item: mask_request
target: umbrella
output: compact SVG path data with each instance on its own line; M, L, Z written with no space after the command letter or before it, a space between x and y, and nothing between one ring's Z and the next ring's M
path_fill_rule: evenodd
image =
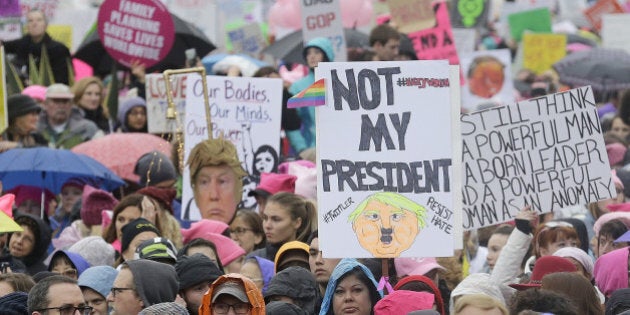
M171 144L167 141L157 136L146 133L114 133L82 143L72 148L73 153L81 153L91 157L100 162L119 176L125 179L135 182L139 180L138 176L134 174L134 168L139 158L146 153L157 150L168 156L171 156Z
M175 39L172 47L165 59L145 71L149 72L161 72L168 69L177 69L182 68L185 64L185 50L195 48L198 56L204 56L217 47L195 26L185 21L173 14L171 14L174 23L175 31ZM113 61L103 46L99 38L96 27L93 27L92 31L87 35L74 54L74 58L80 59L91 66L96 74L109 74Z
M213 74L218 72L214 70L226 71L228 66L236 66L240 68L244 76L251 77L261 67L269 66L269 64L244 54L236 54L232 55L223 53L214 54L204 57L201 61L208 74Z
M79 179L90 185L110 191L124 184L122 180L102 164L85 155L74 153L68 150L41 147L37 148L16 148L0 154L0 179L5 189L9 190L19 185L28 185L47 189L56 194L60 193L64 183L73 178Z
M607 93L630 88L630 54L620 49L609 49L597 47L589 50L575 52L570 54L553 65L553 67L558 74L561 82L573 86L584 86L591 85L594 90L600 92Z
M15 198L15 195L11 194L4 194L0 199L0 233L14 232L19 231L23 231L20 225L17 224L12 218L12 210Z
M262 53L268 54L289 63L301 63L305 62L302 53L304 45L303 40L303 35L301 30L298 30L283 37L264 49L263 49ZM364 48L369 47L369 35L355 29L344 28L344 34L347 48Z

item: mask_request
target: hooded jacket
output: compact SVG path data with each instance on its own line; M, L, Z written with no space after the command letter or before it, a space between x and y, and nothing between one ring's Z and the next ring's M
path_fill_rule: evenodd
M77 271L77 276L80 276L84 271L90 267L90 265L80 254L72 252L65 250L60 250L53 254L48 267L48 271L52 271L53 265L53 261L54 263L56 257L60 256L64 256L71 262L73 266Z
M370 280L373 286L368 288L371 292L373 290L378 292L380 299L383 295L381 290L377 290L378 285L371 271L364 265L360 263L355 259L344 258L340 261L333 271L330 277L325 293L321 306L321 309L319 315L323 315L332 314L332 301L334 294L334 292L341 278L349 272L356 268L363 272ZM372 301L373 305L378 301Z
M301 107L296 109L302 122L302 130L291 130L286 132L293 149L298 153L304 150L315 146L315 108L311 106L312 107ZM327 38L322 37L318 37L308 41L302 53L305 59L308 48L315 47L320 49L324 52L325 58L323 61L334 61L334 52L331 41ZM314 69L311 68L307 76L295 82L290 86L289 91L292 95L295 95L307 88L315 82Z
M273 277L264 295L266 301L268 302L271 297L276 296L286 296L291 298L295 304L304 310L308 315L316 314L317 303L320 301L319 287L316 280L311 272L301 267L288 267L277 274Z
M218 286L226 282L238 282L242 284L245 289L245 292L252 307L251 312L252 315L265 315L265 305L262 294L254 282L239 274L231 273L232 274L227 274L220 277L213 283L207 292L203 296L201 305L199 309L199 315L212 315L211 306L211 302L214 292Z
M178 291L178 281L177 274L174 267L170 265L154 261L143 259L124 262L129 268L133 276L133 279L138 295L142 300L145 307L164 302L174 302Z
M434 297L434 302L437 307L437 311L442 315L446 315L445 311L444 302L440 291L431 279L425 276L421 275L411 275L403 278L395 284L394 290L401 290L400 288L406 284L414 282L420 282L425 284L430 287L433 292L429 292L434 294L435 298Z
M38 272L47 270L46 265L42 262L46 257L47 250L51 242L51 231L47 224L40 218L27 214L21 214L15 217L16 223L29 226L34 234L35 238L36 238L31 253L19 259L25 264L28 275L33 275Z

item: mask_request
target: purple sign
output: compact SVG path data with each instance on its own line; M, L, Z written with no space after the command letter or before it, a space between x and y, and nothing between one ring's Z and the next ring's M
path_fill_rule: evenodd
M18 0L0 0L0 17L17 17L21 16L20 1Z

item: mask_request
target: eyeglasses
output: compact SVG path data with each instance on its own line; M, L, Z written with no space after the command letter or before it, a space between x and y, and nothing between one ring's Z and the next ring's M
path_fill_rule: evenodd
M76 269L70 269L60 272L54 272L70 278L76 278L78 274L78 273Z
M228 303L217 303L212 305L213 311L217 314L227 314L230 308L233 308L235 313L238 314L247 314L250 309L250 305L246 303L226 304Z
M235 229L230 229L230 233L233 234L241 235L247 232L248 231L253 231L252 229L239 227Z
M76 307L71 305L67 305L65 306L39 309L36 311L39 311L58 310L61 315L72 315L76 314L76 311L78 311L83 315L88 315L92 312L93 308L89 306L80 306Z
M115 299L117 293L119 293L126 290L136 290L133 288L126 288L112 287L110 290L112 294L112 295Z

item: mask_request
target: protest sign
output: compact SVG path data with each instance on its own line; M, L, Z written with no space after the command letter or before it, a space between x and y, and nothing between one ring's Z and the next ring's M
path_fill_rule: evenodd
M454 157L458 157L462 155L462 144L461 126L459 116L451 114L451 137L452 153ZM463 249L462 211L454 211L452 220L453 230L454 250ZM462 187L462 164L461 159L454 159L452 165L451 180L451 191L461 191ZM457 113L461 111L461 89L457 88L450 88L451 113ZM460 66L454 65L449 66L450 84L455 87L460 86ZM452 194L453 205L451 209L462 209L463 205L462 194Z
M515 13L509 15L508 20L511 38L517 42L521 41L523 32L527 30L532 32L543 33L551 33L551 14L547 7Z
M453 247L453 204L451 182L453 156L451 118L459 112L451 110L449 66L445 60L423 61L350 63L321 63L316 70L316 79L323 78L326 85L326 105L317 107L318 222L321 249L326 257L419 257L452 256Z
M317 37L325 37L329 38L332 44L335 55L335 61L347 61L347 46L343 28L341 13L340 0L317 1L309 0L300 1L302 12L302 24L303 40L305 44L310 40Z
M390 12L392 21L400 32L406 34L434 27L436 22L436 19L431 0L387 0L387 4Z
M244 179L243 198L248 198L247 193L258 185L256 181L262 172L277 172L279 153L280 125L282 102L282 79L211 76L207 76L207 85L209 94L212 134L215 139L223 135L224 139L232 141L237 149L243 169L250 175ZM198 75L188 75L186 86L186 101L184 127L184 159L188 160L189 154L196 144L208 138L206 116L201 79ZM183 177L182 218L186 220L201 220L201 214L194 201L190 180L189 170L186 166ZM264 155L272 158L270 163L257 159Z
M566 52L567 36L564 34L541 34L527 33L524 34L522 43L523 47L523 67L533 71L537 74L540 74L550 69L554 63L560 60L566 56Z
M490 4L488 0L456 0L451 3L450 15L453 28L454 27L461 28L471 28L484 27L487 23Z
M465 54L471 53L475 50L476 38L477 36L476 31L477 30L473 29L453 28L452 30L453 38L455 43L456 49L458 56Z
M50 20L54 17L55 13L59 4L60 0L20 0L21 15L25 17L27 13L33 9L37 9L43 12L46 17Z
M232 45L232 53L244 53L253 56L257 56L260 51L265 47L266 43L258 23L252 23L254 24L249 24L230 31L227 33Z
M167 109L168 109L165 80L162 74L147 74L145 80L145 85L147 109L148 133L167 133L175 131L175 125L171 124L166 118ZM172 98L176 108L178 121L176 122L180 127L183 120L185 111L187 83L187 75L175 75L171 77L171 86Z
M591 24L594 27L598 30L600 30L602 26L602 16L606 14L623 13L625 12L617 0L598 0L595 4L583 11L586 18Z
M53 39L62 43L70 50L73 46L72 47L73 40L72 42L73 36L73 27L70 25L50 24L47 28L47 32Z
M21 16L20 4L20 0L2 0L4 1L0 1L0 17L17 17Z
M422 60L434 60L447 59L451 65L459 65L459 60L454 42L446 3L442 2L436 4L436 27L414 32L407 35L412 42L418 58Z
M596 105L591 87L587 86L531 99L508 105L461 115L463 142L464 179L463 196L463 229L475 229L512 220L521 208L527 205L540 214L575 205L583 205L616 196Z
M7 103L7 96L5 91L7 91L6 78L6 72L9 69L5 69L5 58L6 58L4 50L4 46L0 46L0 132L4 132L4 131L8 126L8 113L6 105Z
M105 49L111 57L129 68L133 62L138 62L148 68L164 59L173 45L175 32L173 20L165 5L159 0L106 0L99 8L97 29L99 37Z
M514 101L513 86L511 71L511 57L509 49L501 49L499 50L490 50L478 51L461 56L461 66L466 76L466 82L465 86L462 90L462 107L468 111L472 111L480 109L479 107L497 106L509 103Z
M608 48L615 48L622 49L630 53L630 33L626 31L628 25L630 25L630 14L606 14L602 16L602 28L601 30L602 46Z
M20 20L19 18L0 18L0 41L8 41L16 39L22 37L22 30Z

